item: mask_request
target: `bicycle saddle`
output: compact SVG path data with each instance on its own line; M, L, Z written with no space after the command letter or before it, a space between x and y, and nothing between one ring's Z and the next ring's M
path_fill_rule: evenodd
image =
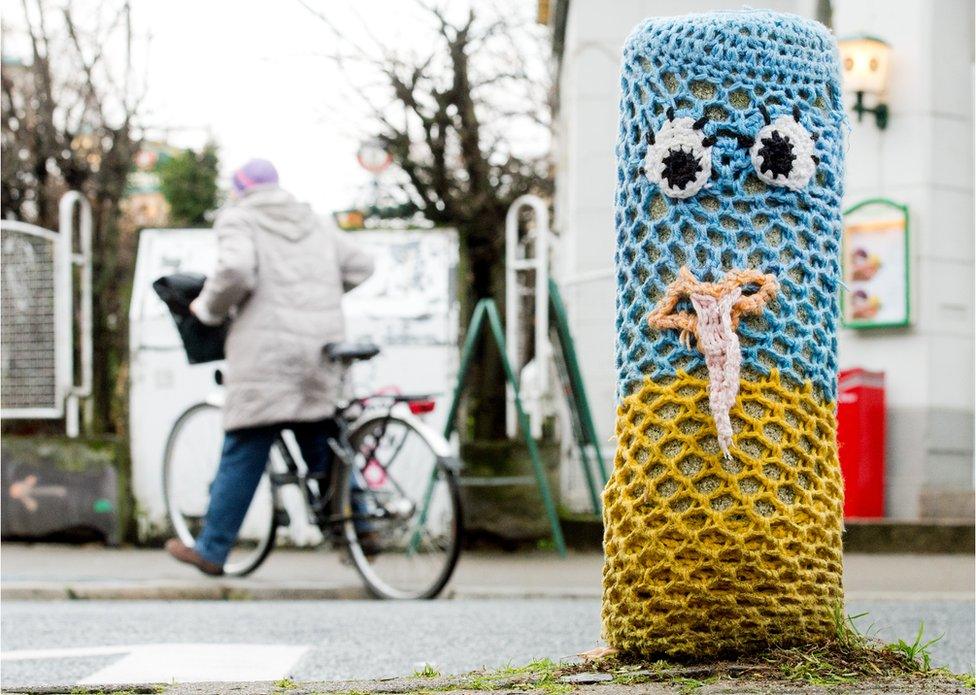
M327 357L334 361L341 361L350 362L364 360L368 360L376 356L380 352L380 348L374 344L365 342L361 343L342 342L326 344L323 349Z

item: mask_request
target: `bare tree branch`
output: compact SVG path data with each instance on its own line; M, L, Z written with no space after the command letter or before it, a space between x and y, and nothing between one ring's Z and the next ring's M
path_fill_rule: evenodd
M68 188L82 191L93 205L93 261L94 291L99 298L93 315L95 355L94 394L97 427L105 430L122 421L115 407L116 365L124 363L127 353L124 299L127 295L126 285L134 260L134 230L123 230L120 221L120 206L139 139L133 128L146 90L138 91L133 74L133 23L129 0L102 3L95 13L83 13L69 0L52 13L42 0L21 0L30 55L19 65L4 65L2 84L3 117L0 124L2 214L57 229L58 199ZM105 56L110 46L119 45L123 45L124 71L116 78Z
M367 41L355 42L324 13L305 0L296 1L323 24L333 45L327 56L352 84L356 103L365 111L369 130L362 135L379 137L392 154L401 175L396 180L406 198L415 202L428 221L457 229L465 262L463 317L469 316L477 298L494 297L500 304L504 302L503 255L505 214L514 199L528 192L549 195L552 189L549 157L520 152L519 142L549 140L547 53L535 35L508 16L512 8L491 7L465 13L448 12L448 3L433 4L432 0L413 0L430 35L431 52L418 56L391 48L396 42L382 42L359 17ZM496 437L504 428L504 392L491 361L498 358L488 354L477 358L480 374L472 379L479 412L488 413L477 420L483 435ZM537 52L534 57L524 55L526 47Z

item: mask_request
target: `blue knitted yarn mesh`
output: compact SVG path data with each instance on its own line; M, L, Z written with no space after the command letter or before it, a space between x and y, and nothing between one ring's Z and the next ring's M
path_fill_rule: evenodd
M845 122L839 87L835 41L818 23L787 15L747 10L648 20L634 31L624 49L616 199L617 338L618 399L632 393L647 375L655 379L704 368L703 358L695 346L682 347L677 330L652 330L645 319L683 264L701 281L718 281L729 268L749 268L776 275L781 291L759 316L744 319L738 331L743 352L743 376L768 373L776 367L786 382L812 382L819 398L835 400L840 229L843 164L842 126ZM711 184L687 199L668 198L642 174L650 131L657 132L667 120L667 109L674 108L674 118L709 116L704 135L719 134L711 152L712 172ZM766 122L758 106L764 105L773 120L798 108L802 127L816 136L815 153L820 159L813 178L800 190L768 185L758 178L747 148L716 131L727 128L754 137Z

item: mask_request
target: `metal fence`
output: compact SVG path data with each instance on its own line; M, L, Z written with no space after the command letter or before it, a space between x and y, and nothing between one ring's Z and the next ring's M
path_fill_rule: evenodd
M64 195L59 205L59 232L19 221L3 220L0 224L0 256L3 268L0 294L0 418L65 419L67 435L73 437L79 434L78 400L90 395L92 368L91 317L91 240L92 224L90 206L80 193L73 191ZM76 325L79 344L80 369L76 380L74 354ZM77 268L78 303L75 307L75 268ZM79 218L76 249L75 212Z

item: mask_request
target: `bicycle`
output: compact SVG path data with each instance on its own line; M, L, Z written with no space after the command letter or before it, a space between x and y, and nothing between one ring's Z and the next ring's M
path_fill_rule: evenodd
M241 577L255 571L273 550L278 530L291 524L289 514L281 500L284 488L297 485L308 519L334 548L343 547L373 597L389 599L435 598L449 581L459 556L463 524L457 475L458 464L447 441L415 415L434 409L429 395L376 394L343 402L336 410L337 435L328 438L335 456L333 464L325 473L309 473L295 441L285 429L276 439L266 469L245 518L240 536L224 566L224 574ZM191 548L202 527L209 500L209 489L219 462L222 433L219 391L203 402L190 406L176 421L167 440L163 464L163 488L169 520L179 538ZM353 362L372 359L381 351L374 345L340 343L324 346L328 357L348 369ZM222 381L219 371L214 375L218 384Z

